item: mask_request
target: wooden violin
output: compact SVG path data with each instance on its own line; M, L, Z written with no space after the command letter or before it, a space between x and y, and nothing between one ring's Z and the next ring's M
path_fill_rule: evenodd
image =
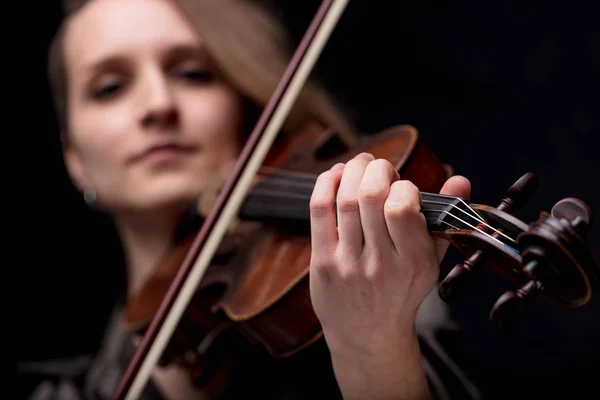
M542 212L538 220L528 224L510 214L524 205L535 191L536 181L534 174L524 174L508 191L497 207L471 203L466 199L436 194L452 173L420 139L416 129L405 124L393 127L377 134L363 136L359 143L348 146L336 134L316 125L309 125L286 141L275 140L283 121L334 25L345 7L346 1L324 0L307 31L277 89L270 100L235 165L216 181L212 192L203 194L194 212L204 217L198 230L182 240L124 311L125 328L145 334L114 395L113 399L135 398L143 388L154 365L176 362L189 369L193 381L202 386L228 367L238 345L261 349L272 357L287 357L305 349L321 337L321 328L312 308L309 291L308 276L310 260L309 199L318 174L338 162L345 162L360 152L368 152L393 164L402 178L413 182L422 192L422 210L432 235L448 240L466 257L464 263L458 264L440 284L439 295L448 302L458 295L479 268L489 268L517 283L519 288L500 297L490 313L491 320L498 328L512 325L523 316L527 303L536 293L568 306L579 306L587 303L600 285L600 267L585 239L592 222L591 210L582 201L572 198L560 200L549 213Z

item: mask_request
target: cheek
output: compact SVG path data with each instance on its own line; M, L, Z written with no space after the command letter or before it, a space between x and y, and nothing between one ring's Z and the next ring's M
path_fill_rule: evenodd
M193 95L183 103L186 108L183 118L186 132L202 145L205 150L213 151L215 156L236 156L239 149L242 124L242 116L241 103L238 97L223 88L219 88L207 92Z
M83 166L86 177L97 190L102 190L102 187L112 183L108 180L118 179L119 175L117 170L122 163L118 161L123 157L123 151L128 148L125 142L127 138L126 134L129 130L129 120L123 117L126 113L116 110L95 110L78 115L76 124L72 125L72 136L82 156Z

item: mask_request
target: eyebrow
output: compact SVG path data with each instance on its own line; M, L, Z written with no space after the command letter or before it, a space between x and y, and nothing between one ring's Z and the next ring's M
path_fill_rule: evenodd
M184 44L178 44L170 47L166 54L166 60L168 61L179 60L183 58L187 58L192 57L204 62L209 62L210 58L207 49L201 44L195 43L197 44L182 43Z
M164 54L160 56L165 62L170 63L176 62L182 59L189 58L191 57L203 62L210 62L210 58L207 50L202 44L194 43L178 43L168 47ZM86 75L89 74L93 75L106 68L118 67L123 65L127 56L127 52L123 52L119 53L112 53L109 55L104 56L102 55L82 65L81 69L86 71Z

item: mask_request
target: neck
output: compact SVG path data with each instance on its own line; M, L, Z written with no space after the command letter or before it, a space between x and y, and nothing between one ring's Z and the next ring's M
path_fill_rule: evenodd
M178 216L175 212L170 215L159 218L150 218L146 215L142 216L129 214L119 215L115 220L124 250L126 260L128 277L127 282L127 298L131 298L140 288L156 267L167 254L173 243L178 222Z

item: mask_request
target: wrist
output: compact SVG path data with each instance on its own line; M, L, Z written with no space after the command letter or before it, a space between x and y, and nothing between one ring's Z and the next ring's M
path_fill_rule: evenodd
M404 399L418 400L430 398L417 336L414 328L399 333L397 337L386 342L380 341L366 344L362 347L346 346L342 343L331 343L330 350L334 370L341 392L346 400L369 398L373 400Z
M331 354L343 358L348 358L348 361L355 360L381 360L382 357L389 356L393 356L395 352L390 352L391 347L395 348L399 351L416 347L418 348L418 341L416 330L415 317L411 316L394 321L396 323L382 324L364 329L360 329L360 332L345 330L333 329L323 325L323 334Z

